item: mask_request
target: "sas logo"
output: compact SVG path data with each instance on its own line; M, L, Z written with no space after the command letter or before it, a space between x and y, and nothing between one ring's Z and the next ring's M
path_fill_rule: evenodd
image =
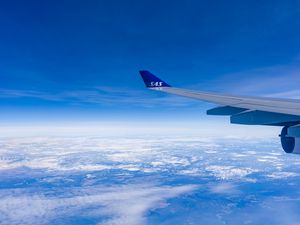
M152 82L151 81L150 86L155 87L161 87L163 84L163 82Z

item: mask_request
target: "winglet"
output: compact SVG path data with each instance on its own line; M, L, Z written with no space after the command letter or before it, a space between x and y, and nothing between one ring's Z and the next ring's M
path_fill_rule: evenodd
M171 87L170 85L163 81L159 78L154 75L148 71L144 70L143 70L141 71L140 72L140 73L143 79L146 86L146 87L150 88L161 87Z

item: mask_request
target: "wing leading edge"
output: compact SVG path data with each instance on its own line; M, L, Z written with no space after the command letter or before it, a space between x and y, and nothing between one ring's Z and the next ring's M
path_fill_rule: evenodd
M286 126L290 126L300 124L300 100L259 97L255 97L231 95L209 92L204 92L172 87L168 84L148 71L139 71L145 83L146 87L152 90L160 91L181 96L222 105L207 111L207 115L225 115L230 116L231 123L254 125L265 125Z

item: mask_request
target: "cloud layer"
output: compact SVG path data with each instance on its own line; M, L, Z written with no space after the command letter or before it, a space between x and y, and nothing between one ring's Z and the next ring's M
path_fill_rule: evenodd
M297 156L285 155L276 140L224 138L200 138L184 137L164 138L150 137L146 138L89 137L40 137L0 138L0 218L1 224L47 224L51 223L76 224L85 223L113 225L125 224L134 225L165 223L166 224L182 223L188 219L191 224L203 223L208 224L224 223L241 225L241 221L247 221L251 224L258 224L267 219L277 224L285 224L286 220L293 224L297 224L299 199L292 197L298 195L299 162ZM281 205L279 211L272 205ZM272 217L274 212L278 215L278 219ZM289 209L288 214L284 209Z

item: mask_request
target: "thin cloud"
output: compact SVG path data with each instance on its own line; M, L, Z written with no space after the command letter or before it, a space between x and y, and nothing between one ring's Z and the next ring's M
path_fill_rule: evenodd
M300 68L297 62L289 65L279 65L275 66L258 68L234 73L226 74L215 80L212 80L206 83L195 85L194 88L201 89L207 89L207 87L211 87L210 90L243 95L260 95L274 97L299 98Z
M88 104L105 105L130 106L130 105L146 107L156 107L159 105L164 105L173 107L180 106L184 106L195 103L195 101L185 99L180 97L165 95L159 95L152 92L121 88L105 87L98 87L94 88L78 90L68 90L61 92L53 93L55 92L24 90L4 89L0 89L0 98L31 98L43 100L47 101L62 102L73 104Z
M123 224L138 225L146 224L146 213L150 210L167 206L166 201L170 199L186 193L190 193L198 187L194 185L187 185L171 187L169 186L159 186L138 184L136 185L127 185L116 187L102 187L82 188L80 191L75 189L67 191L76 197L47 197L43 195L19 194L17 195L12 193L6 197L2 196L0 208L0 216L3 225L6 224L12 225L17 224L43 224L48 223L54 220L58 221L62 218L70 217L76 215L80 212L80 215L92 218L98 218L102 217L109 218L99 224L114 225L121 225Z

